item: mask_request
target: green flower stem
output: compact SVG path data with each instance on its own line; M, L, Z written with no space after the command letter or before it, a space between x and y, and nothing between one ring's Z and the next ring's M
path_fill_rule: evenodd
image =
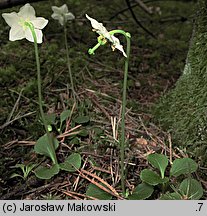
M40 66L39 55L38 51L37 38L35 33L34 28L30 23L27 23L27 25L30 29L31 30L34 41L35 55L36 59L37 73L38 91L38 96L40 112L42 119L43 123L48 139L48 141L54 154L53 154L55 157L53 163L56 164L58 163L57 160L55 152L55 150L52 137L49 132L48 129L43 109L42 97L41 88L41 79Z
M64 25L64 36L65 44L67 59L67 64L70 78L71 88L74 100L75 102L76 100L76 96L75 98L76 93L74 89L73 78L71 69L71 65L69 56L69 52L67 38L67 31L66 22Z
M121 122L121 130L120 149L120 157L121 175L121 185L123 194L125 195L125 172L124 168L125 150L125 121L126 103L127 85L128 69L129 63L130 49L131 43L130 39L131 37L130 33L126 32L122 30L113 30L109 32L112 36L113 35L118 33L124 35L127 41L127 52L126 54L127 56L125 60L124 79L123 88L122 103ZM104 45L105 45L106 42L103 39L105 38L98 38L98 43L92 48L88 50L89 54L94 54L95 50L99 48L99 46Z
M129 63L130 49L131 43L130 38L131 38L130 34L122 30L115 30L108 32L113 35L113 34L118 33L124 35L127 41L127 53L126 51L127 56L125 60L124 76L122 101L122 105L121 120L121 134L120 149L121 155L120 153L121 164L120 162L121 168L121 181L122 191L124 195L125 193L125 172L124 168L125 150L125 121L126 103L127 85L128 69Z

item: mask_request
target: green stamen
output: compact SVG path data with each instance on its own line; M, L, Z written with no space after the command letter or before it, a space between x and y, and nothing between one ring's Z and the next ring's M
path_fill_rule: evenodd
M93 54L94 55L95 54L95 50L99 48L101 45L100 43L97 43L94 47L89 49L88 52L91 56Z

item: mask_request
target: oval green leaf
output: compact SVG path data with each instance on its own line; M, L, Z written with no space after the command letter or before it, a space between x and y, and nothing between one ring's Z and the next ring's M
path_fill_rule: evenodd
M82 137L87 137L89 134L88 130L84 129L82 130L77 134Z
M182 198L180 194L173 192L174 193L169 193L163 194L160 198L160 200L182 200Z
M159 169L160 173L161 173L161 177L164 178L164 174L167 166L168 166L168 159L165 155L161 154L160 154L154 153L156 154L150 154L147 158L147 159L151 165L155 168Z
M88 196L90 196L96 198L100 200L110 200L112 199L112 195L106 192L95 185L91 183L91 185L90 183L87 189L86 194Z
M71 112L70 110L64 110L60 115L60 120L62 125L63 121L64 121L70 116Z
M197 180L190 178L183 180L182 183L181 183L179 188L181 193L182 193L183 197L187 198L185 199L195 200L199 200L203 195L203 189L201 185L202 184L197 181Z
M36 177L40 178L41 179L49 179L53 177L55 175L59 173L59 166L58 164L54 164L51 168L47 168L42 166L35 170L35 173Z
M70 172L74 172L81 167L81 155L77 153L74 153L72 154L66 159L64 163L59 164L60 168L60 169Z
M131 196L130 194L128 197L129 200L142 200L146 199L151 196L154 190L153 186L149 185L145 183L142 183L138 185L134 190Z
M141 171L140 177L142 181L150 185L153 185L154 186L159 184L168 182L168 178L166 178L162 179L159 175L151 170L147 169L145 169Z
M90 120L89 116L81 116L77 117L74 121L79 124L81 124L88 123Z
M170 170L170 175L173 176L177 177L183 174L189 174L196 171L198 167L198 166L196 162L190 158L181 158L183 159L178 159L174 160L172 166Z
M53 140L54 150L51 146L48 140L47 134L44 135L38 139L34 147L34 151L38 154L44 155L48 157L50 157L54 164L56 160L55 161L56 155L54 151L55 150L58 148L59 144L58 140L56 138L52 137Z

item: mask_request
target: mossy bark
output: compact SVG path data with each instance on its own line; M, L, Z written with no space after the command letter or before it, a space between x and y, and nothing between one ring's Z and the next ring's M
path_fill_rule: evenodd
M162 97L155 109L155 115L161 124L163 126L168 128L172 135L175 145L183 146L188 148L189 152L191 152L203 162L205 162L207 158L207 87L207 0L198 0L198 7L195 19L194 31L185 66L183 73L177 82L175 88L163 97Z

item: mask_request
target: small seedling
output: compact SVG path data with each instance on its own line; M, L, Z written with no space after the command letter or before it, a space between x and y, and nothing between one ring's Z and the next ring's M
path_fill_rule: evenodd
M17 168L21 169L22 173L22 174L14 173L10 176L11 177L9 178L20 177L24 180L26 180L33 169L35 168L36 164L26 164L28 165L20 164L15 164L17 165L10 167L12 168L19 169Z

